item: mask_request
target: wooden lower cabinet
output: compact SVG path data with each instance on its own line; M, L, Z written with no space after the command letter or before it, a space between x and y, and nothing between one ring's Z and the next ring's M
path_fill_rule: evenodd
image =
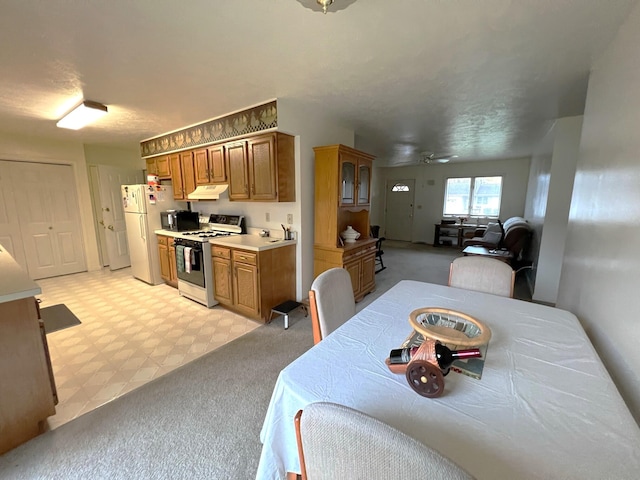
M314 277L327 270L337 267L344 268L349 272L356 301L360 301L366 294L375 290L375 264L376 242L376 238L370 238L351 244L347 244L343 247L327 247L318 245L314 246Z
M295 244L261 251L252 251L216 245L212 245L212 258L215 298L223 305L248 317L267 322L273 307L287 300L295 300L295 283L296 277L295 254Z
M36 301L33 297L0 303L0 384L2 391L0 395L0 455L43 432L46 425L46 418L55 414L56 393L46 340L42 333Z
M233 293L232 280L233 276L231 268L231 249L212 245L212 260L215 298L223 305L233 305Z
M158 251L160 262L161 278L169 285L177 288L177 275L176 256L174 242L174 238L160 235L157 236L158 242Z
M249 316L256 317L260 316L260 298L258 269L257 265L258 255L240 250L234 250L232 253L233 295L234 305L236 308Z

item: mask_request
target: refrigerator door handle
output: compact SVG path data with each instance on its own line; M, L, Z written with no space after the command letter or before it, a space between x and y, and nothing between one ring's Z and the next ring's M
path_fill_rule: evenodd
M144 223L144 219L142 215L140 215L139 218L140 233L140 237L146 242L145 232Z

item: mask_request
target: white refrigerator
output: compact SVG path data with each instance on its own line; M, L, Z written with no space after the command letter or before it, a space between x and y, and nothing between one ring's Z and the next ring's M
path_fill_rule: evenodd
M131 263L131 268L133 276L152 285L156 285L163 282L161 277L157 238L154 231L161 228L161 216L160 212L172 209L180 209L180 205L174 200L172 187L159 185L121 185L121 194L125 215L125 220Z

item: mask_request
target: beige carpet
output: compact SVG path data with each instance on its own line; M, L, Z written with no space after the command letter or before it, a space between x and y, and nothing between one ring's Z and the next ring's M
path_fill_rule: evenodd
M0 457L0 479L186 479L201 478L238 480L254 478L261 449L259 434L274 385L280 370L312 346L311 320L299 311L291 318L289 330L284 331L281 319L261 327L101 407L40 436ZM449 262L461 253L454 249L388 242L385 246L385 270L376 276L377 290L357 305L359 311L401 279L412 279L442 284L447 284Z

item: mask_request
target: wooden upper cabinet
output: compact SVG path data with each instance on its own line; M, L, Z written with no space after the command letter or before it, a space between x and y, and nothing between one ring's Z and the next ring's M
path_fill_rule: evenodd
M177 153L169 155L169 160L170 162L172 175L171 175L173 190L174 199L178 200L182 200L185 198L184 193L181 162L180 154Z
M146 159L146 163L147 173L151 175L156 175L162 178L171 178L170 159L169 155L164 156L151 158Z
M254 201L268 201L291 202L295 201L295 172L294 137L277 132L249 137L241 142L233 142L225 145L226 164L229 187L229 198L233 200Z
M150 175L157 175L157 166L156 159L154 158L149 158L147 159L146 160L146 165L147 173Z
M224 145L217 145L208 148L209 172L209 178L211 183L227 183L227 178L225 164L224 149Z
M180 153L180 161L182 169L182 175L184 198L187 199L188 194L192 193L196 187L195 173L193 155L191 151Z
M197 185L206 184L210 184L209 165L208 153L207 149L201 149L193 151L193 158L195 173L195 182Z
M277 178L275 149L276 145L276 138L274 133L253 138L248 141L249 181L251 188L251 198L254 200L261 200L268 201L277 199Z
M179 200L187 200L187 196L194 191L196 187L195 174L193 155L191 151L187 151L169 155L170 168L172 173L171 177L173 189L174 199Z
M249 181L248 172L247 141L240 141L225 144L225 153L227 172L229 179L229 186L228 191L230 200L249 200Z
M196 184L200 185L226 183L227 178L226 173L224 153L224 145L217 145L206 148L193 151Z
M170 160L169 155L165 155L160 157L157 157L156 162L156 167L157 175L162 178L170 178L171 176Z
M295 167L294 136L273 132L223 144L212 145L194 150L171 154L146 160L148 173L172 180L175 200L186 200L198 185L217 184L228 184L229 199L233 201L262 201L295 202Z

